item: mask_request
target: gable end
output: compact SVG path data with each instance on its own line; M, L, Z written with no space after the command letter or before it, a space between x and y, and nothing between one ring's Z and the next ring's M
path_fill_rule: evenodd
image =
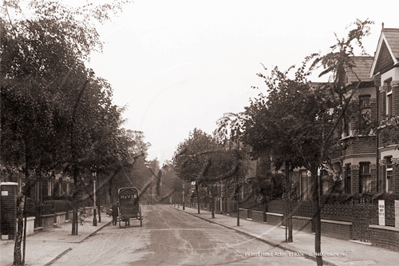
M375 68L374 67L373 75L380 72L380 73L384 73L391 69L394 65L394 61L393 60L386 44L385 41L383 41L378 57Z

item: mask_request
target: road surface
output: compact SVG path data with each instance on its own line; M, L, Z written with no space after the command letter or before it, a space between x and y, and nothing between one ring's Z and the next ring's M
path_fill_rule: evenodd
M70 251L53 263L53 265L308 265L312 265L316 263L301 257L297 257L293 254L281 249L268 245L263 242L246 236L235 231L200 219L184 212L177 210L166 205L141 206L144 214L143 227L139 227L139 221L131 220L130 227L108 226L84 242L77 245Z

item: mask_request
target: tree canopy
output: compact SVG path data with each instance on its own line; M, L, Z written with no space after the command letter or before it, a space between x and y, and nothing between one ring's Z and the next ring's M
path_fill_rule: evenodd
M252 147L252 155L256 157L269 152L277 169L285 163L291 169L302 166L309 170L312 176L313 200L315 207L316 234L315 251L320 254L320 215L319 208L317 171L330 162L335 149L340 148L337 130L342 122L352 112L348 112L353 96L361 84L361 79L351 84L346 84L346 74L349 70L357 76L354 70L355 63L353 59L356 42L363 52L362 39L369 34L369 25L373 23L368 20L362 21L358 20L351 25L355 28L350 30L347 37L342 39L337 39L337 43L331 47L331 52L324 55L314 54L306 58L302 66L297 69L292 78L289 72L295 67L290 68L286 71L280 71L277 67L272 70L270 75L258 74L259 77L263 78L268 88L266 95L260 93L258 98L251 101L250 106L245 108L244 112L232 115L233 119L223 119L230 122L221 125L227 126L240 133L239 138L243 143ZM322 71L320 75L331 74L330 82L322 83L312 83L308 78L311 72L321 67ZM322 264L321 257L317 257L318 265Z
M84 63L89 61L92 51L102 51L102 43L96 28L97 23L105 23L131 1L118 1L111 4L94 5L89 3L75 8L56 1L30 1L26 4L16 0L5 0L1 8L0 27L0 34L1 137L2 154L0 160L2 171L9 172L23 172L25 176L26 189L24 190L25 196L29 196L30 181L51 177L60 172L73 175L76 193L84 186L83 178L93 170L104 173L119 170L121 166L134 163L132 159L137 156L135 146L140 146L140 150L145 153L148 146L138 138L130 135L122 127L123 123L122 114L124 109L115 105L112 98L113 94L111 85L104 79L96 76L94 70L87 68ZM20 264L20 258L16 258L15 263Z
M225 186L234 185L243 181L243 179L248 170L248 165L246 161L247 157L245 150L229 149L216 138L200 130L195 128L190 134L188 139L180 143L174 155L173 162L177 176L186 182L190 182L194 181L205 186L224 181Z

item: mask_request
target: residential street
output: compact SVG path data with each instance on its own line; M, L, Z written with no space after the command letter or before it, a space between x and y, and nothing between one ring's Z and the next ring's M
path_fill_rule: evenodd
M131 220L131 227L107 226L96 234L74 248L55 262L53 265L220 265L224 264L235 265L307 265L315 263L302 257L289 257L287 251L266 244L253 238L248 237L229 229L203 220L165 205L143 206L144 216L143 227L139 227L139 222ZM260 252L264 256L248 256L247 252L255 253Z

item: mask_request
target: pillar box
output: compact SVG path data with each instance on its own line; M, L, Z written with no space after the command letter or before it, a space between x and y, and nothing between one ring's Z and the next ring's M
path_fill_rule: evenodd
M4 182L0 184L1 198L1 205L0 203L1 209L0 208L1 216L1 240L14 240L16 233L16 218L17 208L16 204L17 198L17 191L18 183L12 182Z

